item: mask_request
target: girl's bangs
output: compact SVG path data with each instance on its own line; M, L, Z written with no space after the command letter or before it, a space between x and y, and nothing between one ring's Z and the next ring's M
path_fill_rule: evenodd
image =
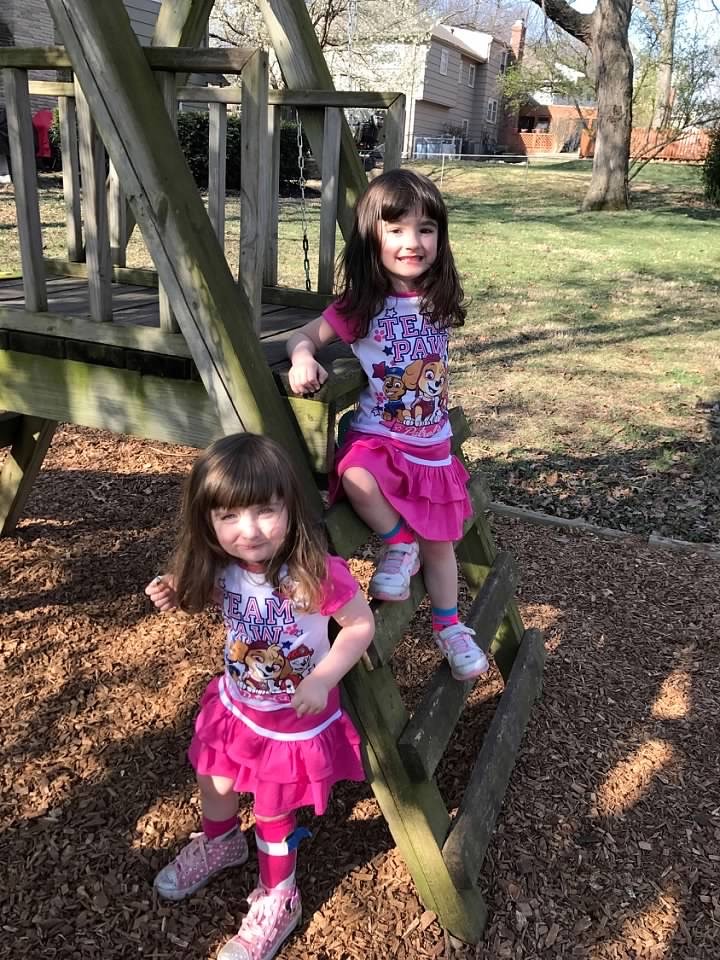
M443 208L436 195L423 184L415 181L394 185L387 184L379 199L378 219L388 222L393 222L418 209L422 215L434 220L439 223L443 221Z
M268 469L268 465L262 462L244 463L238 471L229 469L229 465L223 465L210 472L206 486L209 509L235 508L253 506L270 503L276 496L285 501L286 497L280 478L274 470Z

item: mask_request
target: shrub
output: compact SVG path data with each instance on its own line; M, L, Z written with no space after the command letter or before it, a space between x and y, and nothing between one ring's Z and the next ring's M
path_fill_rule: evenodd
M208 188L209 117L207 112L199 111L179 112L177 119L177 133L182 150L195 181L199 188ZM289 184L297 182L299 177L297 139L297 124L293 121L282 121L280 133L280 191L287 191ZM233 115L228 115L226 152L227 158L226 185L229 190L240 190L241 146L241 117ZM50 133L51 146L58 159L52 169L60 169L60 141L58 117L56 111ZM308 142L303 136L304 154L310 164Z
M720 125L711 131L709 149L703 165L703 181L706 200L714 206L720 206Z

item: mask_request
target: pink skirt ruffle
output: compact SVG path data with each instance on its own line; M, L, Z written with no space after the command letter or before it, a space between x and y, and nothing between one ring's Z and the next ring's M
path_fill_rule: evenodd
M380 436L350 430L343 445L338 452L329 490L331 503L344 496L340 479L347 469L354 466L362 467L372 474L384 496L411 529L422 539L433 541L456 541L462 537L464 521L473 514L467 490L469 475L458 458L453 455L448 465L430 466L413 462L405 454L421 459L444 460L450 456L450 442L446 441L426 448L399 443Z
M365 781L360 750L360 737L345 712L321 732L308 740L275 740L257 733L225 707L219 696L219 676L208 684L202 698L188 755L196 774L225 777L233 780L235 791L253 793L255 814L270 817L306 806L312 806L318 815L325 811L333 785L340 780ZM300 719L290 710L264 712L242 708L254 722L268 729L296 732L320 725L340 707L339 690L331 693L326 711L319 715Z

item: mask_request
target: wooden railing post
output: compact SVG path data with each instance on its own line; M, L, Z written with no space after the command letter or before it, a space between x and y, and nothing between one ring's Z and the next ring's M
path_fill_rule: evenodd
M269 193L268 208L268 222L266 236L265 254L263 268L263 284L269 286L276 286L278 279L278 236L279 202L280 158L281 134L281 112L278 106L270 106L268 110L268 134L270 158L270 180L268 186Z
M222 103L209 103L208 193L208 213L221 245L224 250L226 183L227 106Z
M257 334L261 330L263 258L265 248L268 217L268 201L267 178L269 170L268 114L268 57L265 51L257 50L242 71L241 170L241 219L239 277L251 306Z
M81 219L79 162L76 108L74 97L60 96L58 100L58 108L61 144L63 190L66 219L66 241L68 260L80 262L84 260Z
M155 79L157 83L171 123L175 130L177 126L177 93L176 74L172 72L161 71L155 74ZM159 304L160 328L169 333L179 332L179 327L173 312L167 292L163 284L159 282Z
M78 121L80 166L82 178L82 203L88 273L88 287L90 314L93 320L100 322L112 321L112 268L108 224L105 176L105 156L104 147L92 118L89 105L77 79L75 83L75 95Z
M26 308L35 311L47 311L47 294L45 281L34 140L28 86L27 71L18 69L3 69L5 97L7 104L8 131L13 171L13 176Z
M385 145L383 170L387 171L399 167L401 163L402 149L404 134L405 118L405 97L401 94L390 106L386 113L384 125Z
M318 288L319 293L332 293L334 284L335 246L339 185L339 170L342 121L342 111L338 108L327 107L325 111L323 145L319 251Z

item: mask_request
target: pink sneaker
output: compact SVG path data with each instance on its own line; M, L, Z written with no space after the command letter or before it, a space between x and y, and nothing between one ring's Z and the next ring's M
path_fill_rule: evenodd
M301 899L297 886L289 890L276 889L269 890L260 884L247 898L250 908L243 921L237 935L227 942L217 955L217 960L272 960L291 933L301 923L302 915Z
M440 631L434 633L435 641L450 665L452 675L456 680L464 681L475 678L488 671L489 665L486 655L476 644L473 639L474 631L462 623L458 623L447 627Z
M248 858L248 846L244 835L238 826L226 835L209 840L204 833L193 834L190 843L183 848L176 858L164 867L155 878L154 887L161 897L172 900L179 900L191 895L204 886L216 874L227 868L244 864Z
M417 542L407 543L387 544L382 549L379 555L375 572L372 577L369 586L369 595L373 598L386 601L402 601L408 599L410 592L410 581L412 576L417 573L420 567L419 554L419 547Z

